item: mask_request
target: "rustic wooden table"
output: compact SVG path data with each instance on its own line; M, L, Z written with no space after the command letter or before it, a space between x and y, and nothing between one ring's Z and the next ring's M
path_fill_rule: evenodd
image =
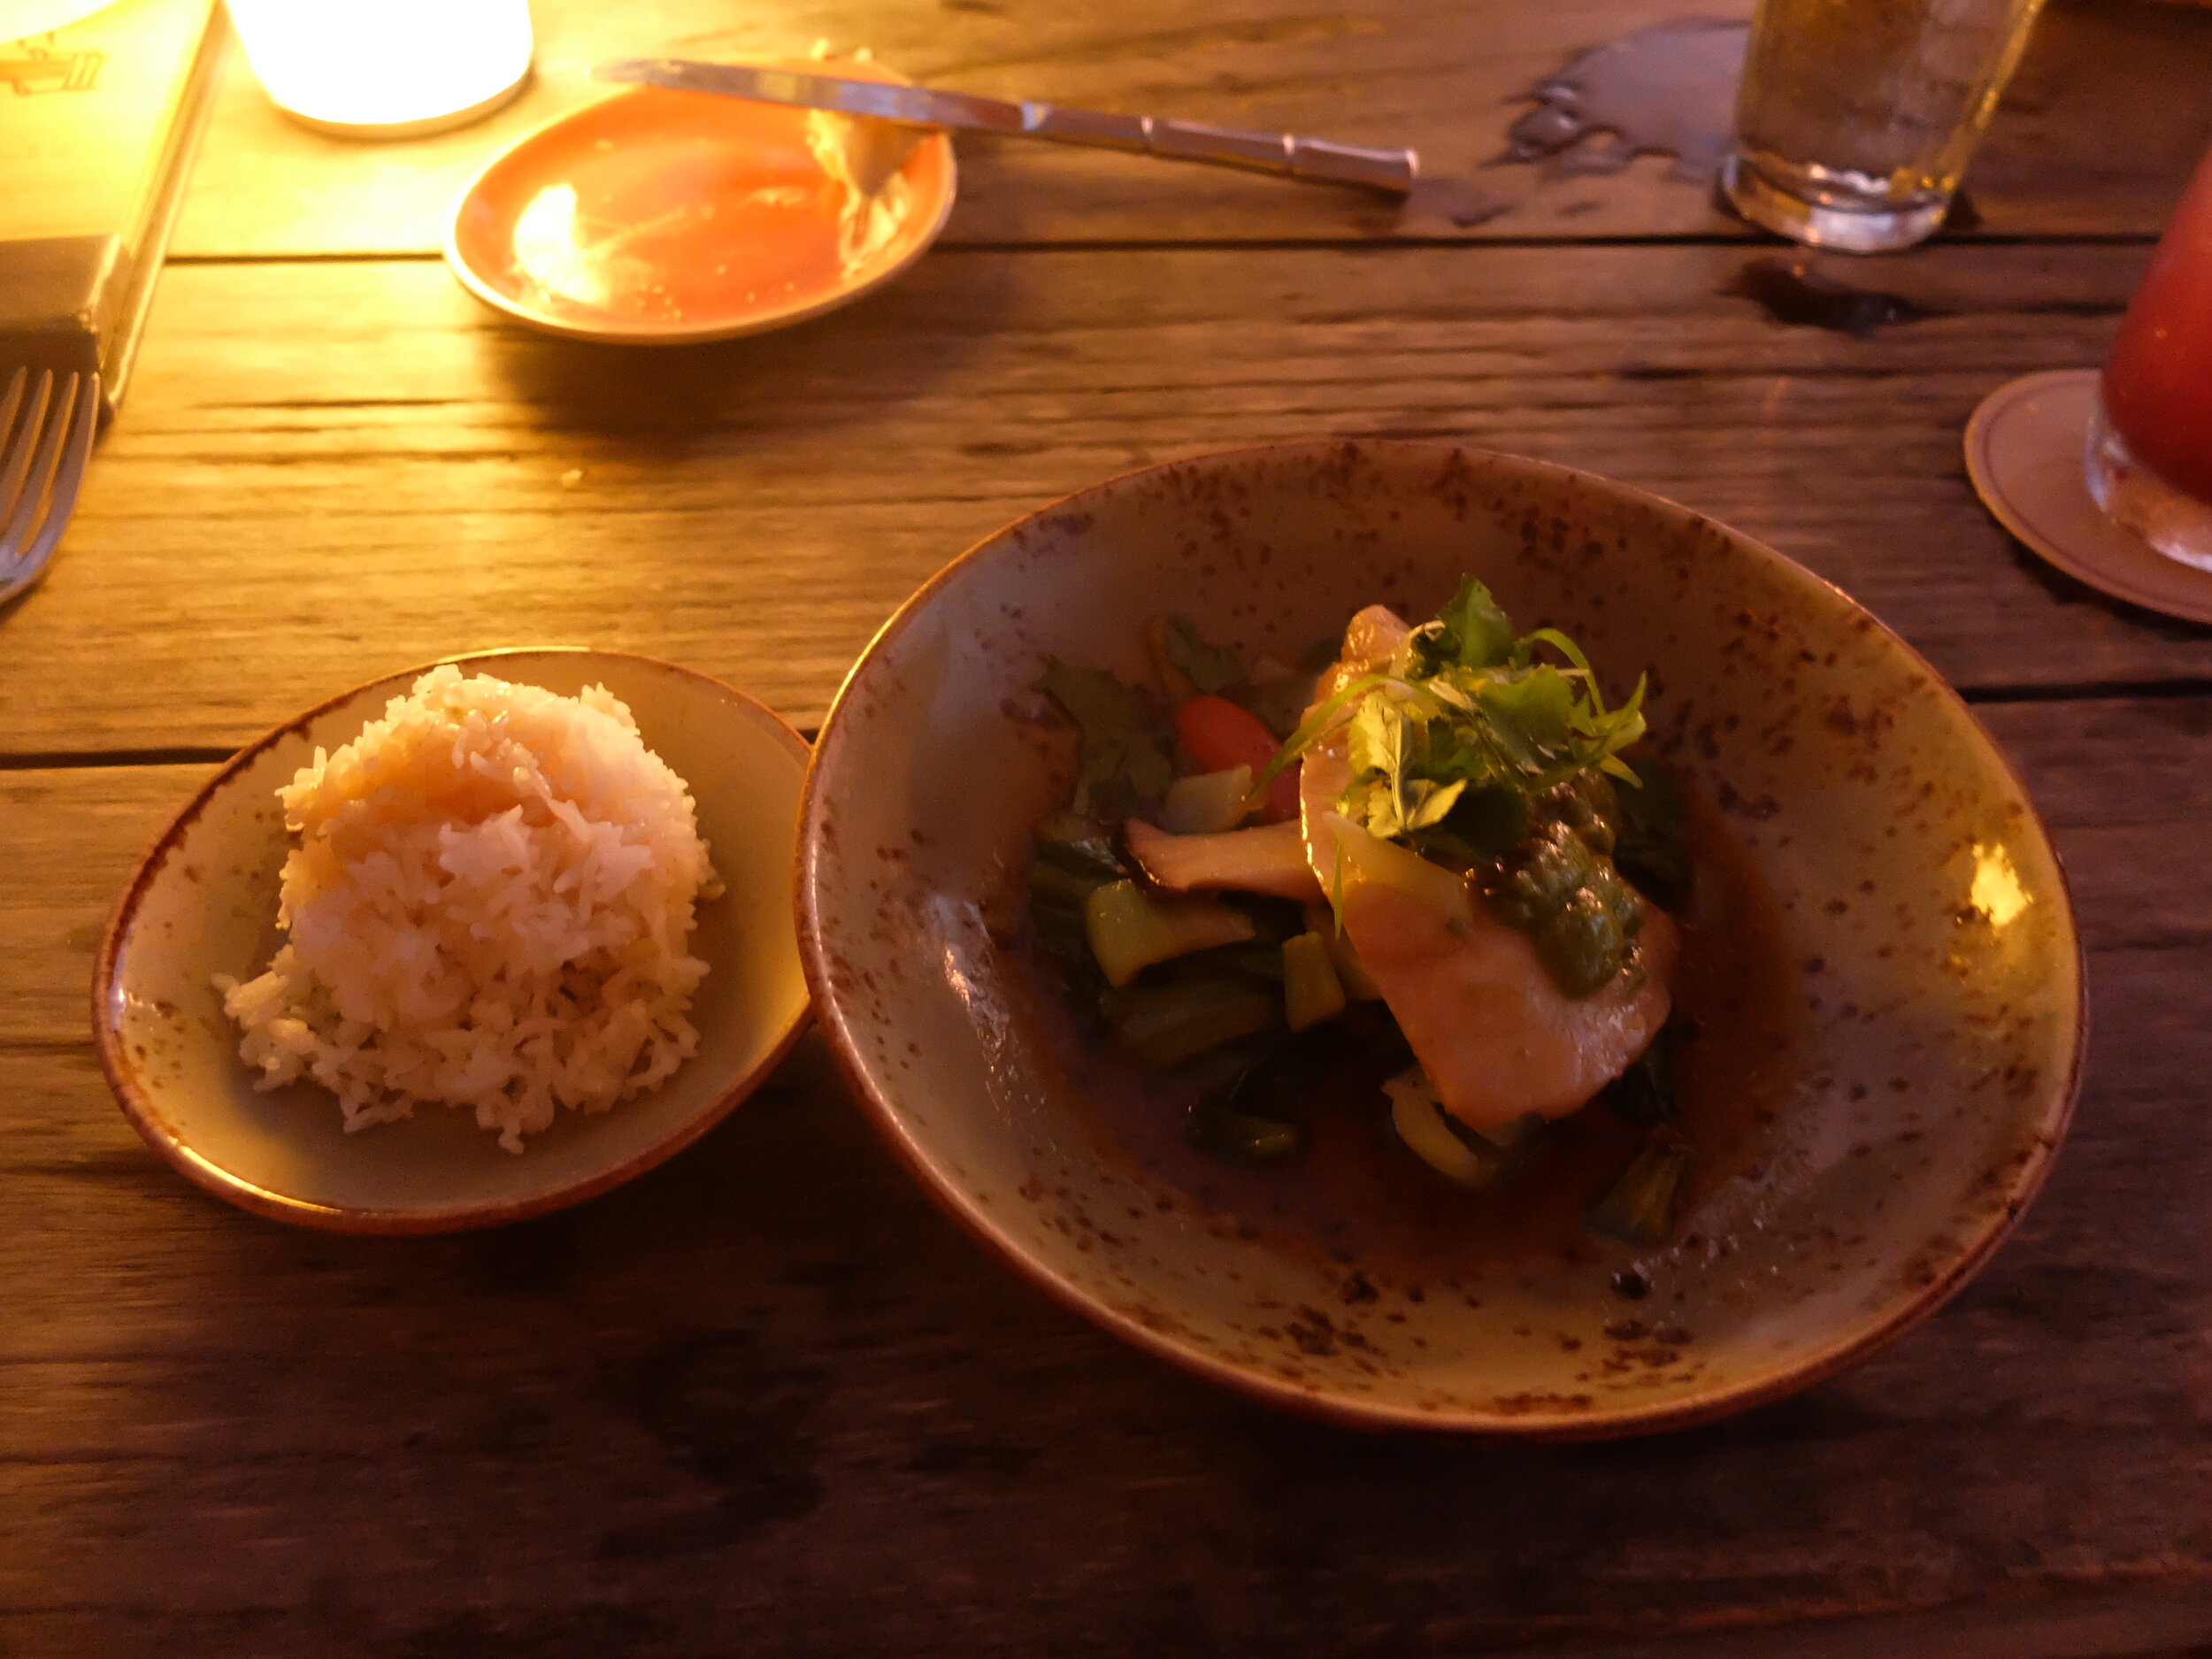
M2109 603L2024 556L1977 505L1959 459L1964 417L2009 376L2098 361L2160 221L2212 135L2212 12L2124 0L2055 0L1969 182L1979 223L1904 257L1820 267L1933 313L1861 336L1782 323L1730 290L1763 247L1655 157L1609 174L1493 167L1521 90L1584 49L1676 14L1663 0L1302 10L1285 0L1127 0L1107 13L991 0L800 0L780 6L539 0L542 65L664 47L701 56L857 44L948 84L1420 145L1434 171L1475 178L1502 209L1479 223L1233 174L964 141L964 196L945 242L895 288L807 328L664 355L588 348L511 327L460 292L434 256L451 188L494 145L582 95L557 73L493 123L420 143L354 148L285 126L234 63L176 239L134 385L50 580L0 624L0 1651L10 1655L655 1655L952 1653L2079 1655L2212 1642L2212 1037L2202 1017L2212 844L2212 633ZM1869 603L1961 687L2032 783L2069 864L2090 954L2094 1048L2072 1141L2024 1228L1954 1305L1870 1363L1788 1402L1652 1441L1555 1449L1358 1436L1280 1418L1131 1353L1023 1286L954 1233L876 1144L814 1038L726 1125L663 1170L572 1212L491 1234L407 1241L312 1235L230 1210L173 1177L115 1111L94 1062L83 1003L94 941L129 862L217 759L330 692L447 651L549 640L646 650L732 680L810 725L872 629L945 558L1015 514L1133 464L1263 440L1332 433L1447 437L1586 466L1685 501L1770 541Z

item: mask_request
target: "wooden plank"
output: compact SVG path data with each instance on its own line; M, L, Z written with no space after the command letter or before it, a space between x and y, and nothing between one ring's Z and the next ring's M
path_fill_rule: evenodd
M2197 762L2212 731L2212 700L2200 695L2003 703L1981 707L1978 715L2024 776L2067 864L2086 946L2092 952L2179 954L2212 945L2212 907L2205 900L2201 873L2208 862L2187 851L2200 838L2212 842L2212 776ZM10 849L0 872L0 1047L67 1048L88 1038L86 989L107 911L138 857L215 768L206 764L28 769L0 772L0 843ZM2208 1035L2170 1048L2112 1049L2132 1087L2182 1096L2193 1084ZM2162 1008L2194 991L2185 983L2155 995Z
M663 355L556 342L498 321L428 262L185 267L171 271L131 402L101 451L50 575L7 618L0 745L19 754L236 744L343 687L454 649L572 641L655 653L732 679L803 724L818 719L851 659L898 603L949 557L1016 516L1133 465L1256 442L1341 434L1434 436L1563 461L1659 491L1767 539L1858 596L1965 686L2188 678L2212 673L2212 632L2112 605L2028 558L1989 519L1962 476L1959 434L1978 400L2017 373L2098 361L2144 257L2139 247L1948 248L1883 268L1883 282L1945 315L1857 338L1776 323L1728 289L1752 253L1698 246L938 254L887 293L810 327ZM119 626L128 626L130 672L111 671Z
M0 1648L44 1655L621 1653L672 1655L836 1652L1494 1653L1662 1659L1671 1638L1701 1655L1984 1653L2027 1659L2185 1646L2212 1632L2212 1380L2201 1361L2212 1274L2202 1244L2212 1121L2199 1107L2212 1051L2193 973L2212 925L2197 872L2212 858L2212 788L2195 763L2212 728L2212 698L2008 704L1984 711L2054 824L2088 935L2096 1020L2088 1087L2067 1150L2021 1233L1950 1309L1865 1365L1792 1401L1707 1428L1627 1445L1533 1449L1346 1433L1276 1417L1133 1354L1018 1284L943 1222L873 1139L812 1036L763 1092L692 1151L630 1187L567 1214L489 1235L392 1241L311 1235L235 1213L169 1175L122 1123L70 1018L10 1025L0 1042L9 1135L0 1156ZM0 1008L85 972L73 931L94 924L145 832L200 769L153 766L17 773L1 803Z
M158 1169L60 1057L9 1058L15 1110L85 1120L67 1158L9 1167L0 1509L17 1544L0 1561L0 1641L38 1655L455 1652L722 1654L741 1629L747 1653L1138 1651L1618 1652L1720 1631L1728 1655L2128 1652L2065 1640L2077 1599L2153 1618L2207 1578L2208 1396L2195 1335L2211 1311L2197 1197L2212 1166L2202 1114L2093 1088L2073 1143L2024 1233L1933 1323L1841 1379L1732 1422L1637 1445L1541 1449L1358 1437L1276 1417L1130 1352L1018 1284L933 1212L862 1126L811 1038L769 1089L675 1164L571 1215L495 1235L395 1242L311 1236L231 1212ZM1966 1644L1854 1647L1834 1625L1937 1609L1980 1635ZM2205 1634L2200 1596L2187 1624L2140 1633L2170 1641ZM2133 992L2139 979L2101 956L2100 985Z
M0 869L0 1048L11 1043L53 1047L81 1043L88 1040L88 992L94 962L108 913L130 871L164 826L213 768L206 765L0 772L0 843L10 850Z
M600 94L580 72L595 60L658 51L742 59L802 54L818 38L845 49L863 44L911 74L968 90L1419 148L1428 176L1471 181L1505 210L1471 227L1424 204L1409 213L1357 191L1308 188L1232 173L988 140L962 140L963 196L947 235L956 242L1315 239L1749 234L1657 157L1611 175L1494 166L1526 90L1586 49L1683 14L1665 0L1588 0L1440 9L1417 0L1381 0L1348 11L1283 0L1133 0L1112 9L1011 6L992 0L931 5L847 0L742 10L707 0L604 7L582 0L540 0L540 80L515 106L476 127L403 144L365 144L314 134L286 121L234 61L173 246L196 256L435 251L457 189L483 160L530 128ZM2212 106L2194 91L2212 82L2212 15L2140 0L2060 0L2049 9L1969 180L1983 234L2154 234L2212 136ZM1747 18L1750 0L1707 0L1700 14ZM1717 132L1729 124L1724 90L1707 119Z

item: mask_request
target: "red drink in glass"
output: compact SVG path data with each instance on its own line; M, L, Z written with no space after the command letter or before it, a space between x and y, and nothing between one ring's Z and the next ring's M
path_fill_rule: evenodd
M2208 156L2179 204L2154 255L2146 277L2128 307L2101 378L2100 400L2087 432L2086 470L2090 491L2108 514L2170 557L2212 572L2212 156Z

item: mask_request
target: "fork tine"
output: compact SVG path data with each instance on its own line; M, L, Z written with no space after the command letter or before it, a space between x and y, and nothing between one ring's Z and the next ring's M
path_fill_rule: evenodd
M22 400L27 375L27 368L19 366L11 378L4 398L0 400L0 444L4 444ZM0 495L0 501L5 501L4 495Z
M18 555L26 548L50 484L65 433L69 400L78 380L74 373L62 385L60 400L51 398L53 375L50 370L42 375L28 428L39 431L35 451L29 458L27 473L20 475L20 494L17 495L12 514L0 532L0 556ZM50 411L54 419L45 419Z
M50 489L44 524L25 556L34 567L42 565L68 523L88 465L96 430L99 408L100 377L96 372L87 376L71 376L75 405L67 423L68 432Z
M98 376L72 373L62 385L59 398L50 400L51 419L44 421L42 432L35 424L48 411L50 373L42 377L31 418L21 432L9 460L7 485L12 489L20 480L23 489L4 527L0 529L0 603L5 603L37 580L70 518L97 428ZM31 435L39 432L34 457Z
M29 469L35 443L42 433L43 419L53 385L52 371L42 371L28 410L0 461L0 515L11 515L17 507L19 492ZM11 383L6 414L12 420L17 412L25 371L19 368ZM10 546L10 537L0 531L0 552ZM6 438L8 425L0 422L0 438Z

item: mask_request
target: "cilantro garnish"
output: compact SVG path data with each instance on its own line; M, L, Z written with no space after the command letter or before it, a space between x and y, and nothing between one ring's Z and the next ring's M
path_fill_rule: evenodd
M1163 619L1162 649L1168 661L1186 676L1200 694L1218 694L1244 678L1244 670L1234 653L1208 642L1188 618L1172 613Z
M1617 755L1644 733L1642 680L1624 706L1609 710L1586 658L1571 640L1554 628L1519 635L1483 583L1470 578L1437 618L1413 630L1387 666L1355 680L1313 712L1285 745L1259 782L1263 786L1334 726L1348 707L1348 757L1354 776L1339 809L1371 833L1462 865L1496 857L1522 840L1539 799L1595 770L1632 784L1638 780Z
M1134 811L1140 803L1157 800L1172 780L1173 767L1168 749L1158 735L1156 712L1148 696L1102 670L1073 666L1048 657L1040 687L1075 723L1081 733L1080 760L1073 810L1114 820Z

